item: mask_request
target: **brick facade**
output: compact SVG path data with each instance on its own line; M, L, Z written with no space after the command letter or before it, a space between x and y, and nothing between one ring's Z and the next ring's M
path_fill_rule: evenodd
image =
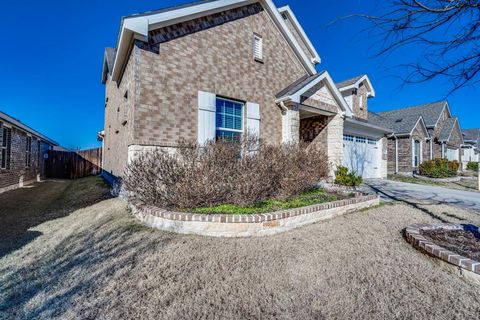
M50 149L50 145L45 143L36 136L28 135L23 131L15 127L0 122L0 144L3 140L3 126L10 128L10 135L7 139L9 146L7 154L7 169L0 169L0 193L9 190L14 189L38 180L45 178L44 154ZM27 137L31 137L31 144L30 161L28 165L26 164L27 154L26 150L27 144ZM3 156L0 152L0 164Z
M429 151L428 150L429 146L426 142L428 137L425 132L422 128L421 122L419 122L414 129L411 136L399 137L397 138L398 144L398 172L406 173L410 173L417 169L413 167L412 154L413 149L412 144L412 140L417 140L421 142L422 148L422 156L423 160L428 160ZM396 157L396 143L397 145L396 139L392 138L388 138L388 168L388 173L396 173Z
M357 92L352 95L352 104L353 112L356 118L365 119L363 120L368 120L368 90L366 86L362 83L357 91Z
M290 123L289 137L291 141L299 141L299 110L283 111L275 102L276 94L308 72L260 3L249 5L151 31L148 44L136 42L132 50L120 84L108 80L106 85L105 136L104 145L105 149L104 170L121 177L128 159L128 153L134 154L140 150L154 147L169 149L174 148L181 139L197 140L198 104L198 90L211 92L219 96L241 101L259 103L261 118L260 136L266 143L282 143L285 133L285 122ZM252 44L254 33L263 38L263 62L253 59ZM123 97L128 90L128 98Z

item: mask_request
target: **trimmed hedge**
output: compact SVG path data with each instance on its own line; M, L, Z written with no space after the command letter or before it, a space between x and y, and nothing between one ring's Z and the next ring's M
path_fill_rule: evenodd
M468 170L477 171L478 171L479 165L479 163L477 162L468 162L467 167Z
M459 162L455 160L450 162L448 159L438 158L433 160L423 162L420 166L420 174L432 178L444 178L453 177L457 176L457 173L460 166Z

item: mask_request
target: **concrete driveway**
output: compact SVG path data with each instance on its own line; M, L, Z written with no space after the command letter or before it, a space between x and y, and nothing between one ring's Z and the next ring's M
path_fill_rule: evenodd
M375 180L366 180L363 187L368 190L372 190L380 194L383 200L388 201L400 201L412 204L438 204L442 203L457 206L463 208L476 210L480 212L480 193L445 188L441 187L421 185L385 180Z

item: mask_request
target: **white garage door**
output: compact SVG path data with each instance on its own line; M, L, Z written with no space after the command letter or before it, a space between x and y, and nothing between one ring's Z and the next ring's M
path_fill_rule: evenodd
M349 135L344 135L344 166L355 172L365 178L381 178L380 174L381 174L380 166L381 154L380 141L370 139L365 137Z

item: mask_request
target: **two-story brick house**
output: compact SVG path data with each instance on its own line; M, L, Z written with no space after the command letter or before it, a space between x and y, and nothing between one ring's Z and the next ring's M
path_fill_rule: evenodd
M370 114L370 117L374 123L391 129L393 133L388 140L388 173L411 173L417 170L419 166L423 161L437 158L446 158L461 162L461 155L460 151L463 144L463 138L461 128L458 119L452 116L449 105L447 101L441 101L432 103L415 106Z
M297 142L301 139L321 144L328 155L332 168L343 162L343 135L345 119L353 118L352 106L348 104L327 71L317 72L316 66L320 61L320 57L289 7L278 8L269 0L256 1L218 0L197 3L123 18L116 48L106 48L102 79L106 87L104 142L104 170L115 176L122 176L126 165L139 152L152 149L175 150L180 139L195 140L201 144L222 137L232 137L247 132L255 134L268 143Z
M51 149L58 144L44 135L22 123L18 120L0 111L0 193L10 190L15 189L39 180L45 178L45 168L44 163L45 159L44 155Z

